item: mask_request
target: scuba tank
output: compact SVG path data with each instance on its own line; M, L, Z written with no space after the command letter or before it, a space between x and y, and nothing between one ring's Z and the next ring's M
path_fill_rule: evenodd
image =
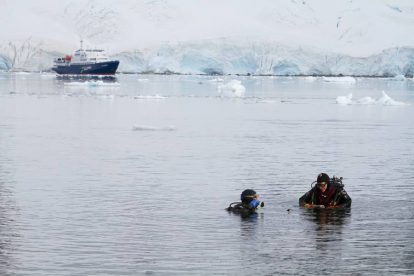
M337 176L333 176L331 179L330 177L329 184L334 184L340 188L343 189L344 187L344 185L342 181L343 179L343 177L339 177L339 179ZM311 184L311 188L314 188L314 185L317 184L317 181L313 181Z

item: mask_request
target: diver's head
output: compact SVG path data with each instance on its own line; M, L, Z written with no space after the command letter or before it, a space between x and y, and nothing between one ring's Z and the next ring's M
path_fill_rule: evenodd
M325 173L320 173L317 178L317 182L316 186L323 192L326 190L327 186L330 181L330 177Z
M253 200L258 198L258 196L254 190L250 189L245 189L241 194L241 199L242 203L244 203L248 204Z

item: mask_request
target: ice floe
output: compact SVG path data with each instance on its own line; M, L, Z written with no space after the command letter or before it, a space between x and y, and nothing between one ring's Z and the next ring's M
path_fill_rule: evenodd
M380 105L393 106L397 106L406 105L406 103L394 100L394 99L389 96L383 91L382 92L382 97L375 99L369 96L354 100L353 97L352 93L351 93L346 96L338 96L336 99L336 103L342 105Z

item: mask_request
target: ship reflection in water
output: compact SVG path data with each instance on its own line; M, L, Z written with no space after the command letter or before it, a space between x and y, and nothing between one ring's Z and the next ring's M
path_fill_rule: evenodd
M77 82L100 81L108 83L114 83L118 82L118 80L116 76L98 75L56 75L56 79L61 81L70 83L71 82Z
M95 95L100 97L109 98L113 98L120 95L121 91L121 86L116 76L93 76L83 75L81 76L57 76L57 83L63 87L65 95L70 96Z

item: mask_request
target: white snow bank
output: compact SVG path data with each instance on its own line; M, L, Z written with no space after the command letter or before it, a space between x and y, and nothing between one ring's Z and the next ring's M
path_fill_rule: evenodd
M239 80L232 80L227 83L218 85L218 91L221 97L236 98L244 97L245 92L245 88Z
M336 99L336 103L342 105L380 105L393 106L397 106L406 105L406 103L397 101L388 96L383 90L382 93L382 97L376 100L376 99L369 97L364 97L353 101L353 97L351 93L346 96L338 96Z

